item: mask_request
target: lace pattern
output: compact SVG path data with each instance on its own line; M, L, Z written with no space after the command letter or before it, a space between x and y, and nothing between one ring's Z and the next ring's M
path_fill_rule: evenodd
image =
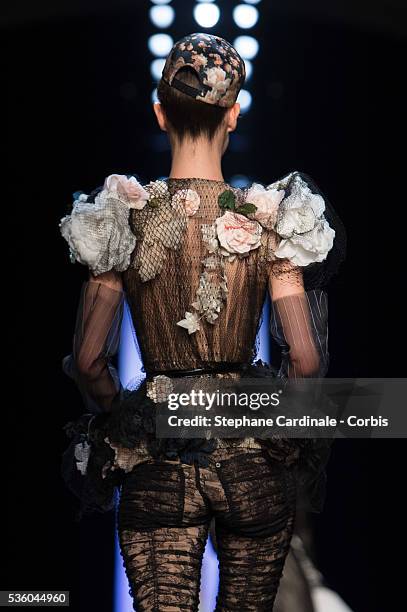
M120 548L133 599L134 609L171 611L175 609L198 610L201 562L211 519L216 515L216 543L219 560L220 584L215 610L222 612L227 610L268 611L272 609L292 534L295 514L295 489L293 473L260 451L215 450L206 468L166 461L161 463L144 463L124 480L118 513L118 524Z

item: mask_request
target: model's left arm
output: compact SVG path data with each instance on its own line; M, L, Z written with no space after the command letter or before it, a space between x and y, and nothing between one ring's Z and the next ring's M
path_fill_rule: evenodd
M322 377L327 373L329 363L328 340L328 314L327 293L321 290L313 290L305 291L303 283L303 274L301 268L294 266L287 260L281 260L273 265L269 277L269 288L271 299L271 312L270 327L271 333L281 350L280 376L289 378Z

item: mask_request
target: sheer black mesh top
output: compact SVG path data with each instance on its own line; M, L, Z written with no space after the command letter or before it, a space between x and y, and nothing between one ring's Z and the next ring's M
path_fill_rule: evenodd
M145 367L152 370L183 369L204 367L218 361L239 362L250 362L267 286L267 250L270 246L269 234L262 233L260 246L243 257L237 257L232 261L208 249L211 227L222 212L217 199L225 190L231 190L243 203L245 191L232 188L223 182L200 179L168 179L163 185L163 191L169 190L160 208L146 207L141 211L133 210L129 220L137 240L130 267L123 273L123 281ZM176 323L186 318L185 312L195 312L192 305L198 298L204 305L212 300L214 320L210 323L205 316L199 319L199 329L191 333ZM175 214L167 208L177 193L181 194ZM199 202L199 207L193 215L187 216L188 208ZM154 276L159 272L158 277L144 282L145 275ZM223 277L227 278L227 286L222 290ZM217 297L222 304L217 312ZM223 290L226 296L219 295Z
M308 353L315 326L314 309L322 317L324 305L309 290L324 287L343 259L345 248L345 234L341 223L327 199L308 176L296 171L266 186L256 183L244 188L236 188L223 181L198 178L168 178L141 185L134 176L110 175L102 187L87 195L77 194L71 214L61 219L61 232L69 243L72 261L84 262L96 276L111 269L122 272L124 290L129 306L145 371L157 372L178 369L204 368L220 362L250 363L257 352L256 339L267 288L272 296L274 333L278 335L277 319L286 324L280 335L285 342L290 335L291 358L299 346L304 354ZM296 302L287 300L289 294L296 295ZM280 297L281 286L290 286ZM278 280L279 294L273 295Z

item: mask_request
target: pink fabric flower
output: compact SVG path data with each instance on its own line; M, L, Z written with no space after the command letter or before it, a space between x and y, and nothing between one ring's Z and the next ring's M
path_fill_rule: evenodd
M200 197L198 193L194 190L190 189L181 189L176 191L172 197L172 205L175 207L184 206L187 216L192 216L196 213L199 208L200 204Z
M279 206L285 194L285 190L278 190L274 188L270 189L265 189L264 186L258 183L253 183L247 194L246 201L255 205L258 209L254 213L250 214L250 218L257 220L263 227L270 230L274 228L277 218Z
M222 247L229 253L244 254L259 247L262 233L262 227L257 221L248 219L246 216L231 211L227 211L220 217L215 220L218 239Z
M149 197L148 193L137 180L136 178L132 176L128 179L126 175L112 174L105 178L104 189L110 192L116 193L124 199L130 208L139 209L143 209Z

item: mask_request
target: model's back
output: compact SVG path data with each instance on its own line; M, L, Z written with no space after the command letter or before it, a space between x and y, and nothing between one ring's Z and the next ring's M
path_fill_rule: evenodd
M267 286L267 276L271 263L267 263L267 251L270 241L268 232L258 232L258 224L242 216L235 216L235 246L243 252L234 254L222 251L219 236L230 233L231 215L222 220L224 212L218 203L227 191L235 196L237 206L244 204L249 189L232 188L226 182L191 178L187 179L169 179L152 183L146 188L155 192L155 206L146 206L141 210L132 210L130 223L137 240L129 268L123 273L123 280L146 370L154 371L205 367L222 361L233 362L251 362L258 323ZM253 237L253 245L247 244Z
M250 364L257 352L256 339L267 289L271 296L271 333L284 350L282 371L286 376L324 375L327 365L327 300L323 287L340 264L342 253L341 236L334 238L341 226L332 208L309 177L296 170L265 186L255 182L244 188L236 188L223 181L199 178L166 178L143 185L133 176L114 174L107 177L103 185L89 195L81 194L74 203L72 213L61 220L61 232L69 243L72 259L87 265L95 279L111 271L121 274L124 293L105 291L100 317L92 310L99 334L84 342L83 327L77 331L77 346L81 345L82 361L93 365L114 320L113 312L117 311L116 320L120 319L122 302L127 298L145 371L149 374L214 367L221 364ZM98 376L88 375L103 385L99 371ZM312 282L303 282L308 273Z

